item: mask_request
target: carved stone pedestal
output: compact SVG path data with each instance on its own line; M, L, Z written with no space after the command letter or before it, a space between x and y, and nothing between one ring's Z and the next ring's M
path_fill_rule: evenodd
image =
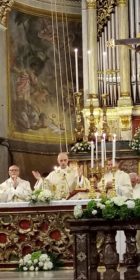
M111 280L119 280L120 278L120 274L117 270L118 265L119 261L119 256L116 251L116 240L115 242L116 231L112 232L108 232L107 231L105 240L104 255L104 264L106 268L106 272L104 274L104 278L102 279L106 280L110 279Z
M74 254L75 258L74 265L75 274L74 276L74 280L95 280L99 279L108 280L138 280L140 275L137 269L138 262L137 261L138 258L136 244L136 232L140 227L140 219L128 220L113 220L95 219L91 219L71 220L70 223L71 232L74 234L75 238L74 246L75 250ZM116 232L124 230L126 238L126 252L124 257L126 266L126 271L120 277L119 266L119 257L116 250L116 244L115 240ZM97 240L97 236L98 232L102 232L104 235L104 240L102 265L104 266L106 270L103 274L102 277L98 277L101 275L96 271L100 271L100 263L98 251Z
M136 230L125 230L126 240L126 254L124 256L124 261L127 268L127 270L124 274L124 279L127 280L138 280L139 278L139 274L137 268L138 262L138 258L136 246Z

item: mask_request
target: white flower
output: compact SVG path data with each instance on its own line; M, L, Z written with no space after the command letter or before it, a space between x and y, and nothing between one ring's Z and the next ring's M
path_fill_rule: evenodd
M77 218L81 218L83 213L82 206L80 205L76 205L74 208L74 217Z
M52 196L52 194L50 190L44 189L43 190L42 189L38 195L37 200L43 202L51 200Z
M30 267L29 268L30 271L34 271L34 266L32 266Z
M129 200L125 202L125 203L129 209L131 209L135 208L135 202L133 200Z
M45 271L46 270L51 270L53 268L53 264L50 260L49 262L45 262L43 267Z
M122 196L116 196L118 197L114 197L110 200L114 202L114 204L118 205L116 206L121 206L125 204L126 198Z
M96 215L97 214L97 210L94 209L92 212L92 215Z
M35 264L39 263L38 262L38 259L34 259L33 262Z
M27 254L24 258L23 260L25 265L26 264L30 261L28 260L31 260L31 254Z
M99 202L98 201L97 206L98 208L103 209L105 208L105 205Z
M32 265L32 261L30 259L27 263L29 266Z
M40 263L41 262L50 261L50 257L46 254L42 254L39 258Z
M43 262L39 261L38 265L39 263L39 267L42 267L43 266Z
M34 194L30 197L34 200L36 200L36 196Z
M23 271L27 271L28 270L26 266L24 266L23 269Z

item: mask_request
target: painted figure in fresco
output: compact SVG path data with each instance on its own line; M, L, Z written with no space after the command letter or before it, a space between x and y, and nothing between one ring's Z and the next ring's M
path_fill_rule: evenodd
M68 160L69 162L68 155L65 153L59 153L57 160L59 165L59 167L55 170L51 172L50 173L45 179L45 183L41 177L40 173L37 171L32 171L32 173L37 180L36 184L35 185L35 189L41 188L44 187L51 189L54 195L54 199L67 199L73 192L73 195L76 187L83 189L81 188L89 189L90 185L88 179L83 176L83 169L80 165L76 171L72 168L68 166Z
M14 202L19 201L17 202L25 201L29 201L30 197L32 191L31 190L30 184L28 181L24 180L19 177L20 171L19 167L17 165L13 165L9 167L9 178L1 184L0 185L0 202Z
M71 127L70 118L71 114L75 117L74 101L72 97L74 92L73 83L71 75L75 71L74 62L74 47L79 45L81 41L81 27L78 22L68 21L68 34L64 23L65 33L65 38L62 38L63 30L62 22L58 20L57 25L55 21L52 28L52 20L50 16L42 17L35 17L30 15L26 15L20 12L12 11L9 18L10 34L10 40L12 47L10 50L11 72L11 86L12 118L16 131L22 132L26 131L30 133L36 130L46 135L46 140L50 135L56 138L56 132L64 134L64 130L71 131ZM67 60L69 56L69 50L72 60L71 65L72 69L69 68L66 76L64 45L64 39ZM79 67L79 80L81 80L82 74L82 67ZM59 48L58 50L57 26L58 23L59 36ZM80 47L79 49L79 66L83 65L82 64L80 53ZM61 59L61 74L60 76L59 54ZM62 90L63 92L63 98L64 108L62 108ZM52 118L52 113L56 113L56 119ZM63 123L65 113L66 125ZM18 110L15 111L15 105ZM56 81L57 83L57 92L56 89ZM70 65L70 62L66 62Z

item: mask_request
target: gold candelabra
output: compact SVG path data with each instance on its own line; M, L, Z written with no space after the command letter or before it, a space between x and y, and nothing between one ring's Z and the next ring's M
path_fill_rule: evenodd
M115 172L116 170L114 166L112 169L113 178L112 181L112 188L113 189L109 190L108 195L111 197L115 197L116 195L115 182Z
M90 112L89 123L90 121L89 128L89 133L88 137L89 141L93 140L95 138L94 134L97 130L96 126L95 125L94 110L93 102L94 96L93 94L89 94L88 98L90 99L90 105L89 110L90 108Z
M95 189L94 173L94 168L91 168L90 171L90 180L89 178L90 182L90 188L89 195L88 195L90 199L95 199L97 197Z
M81 92L77 92L75 93L75 97L76 105L75 103L76 111L76 121L75 136L77 142L80 141L82 141L84 136L84 125L83 116L81 108L81 104L80 99L82 95L82 93Z
M105 181L104 177L105 173L105 167L102 167L101 171L102 177L102 184L101 182L102 187L101 192L101 196L104 197L106 196Z
M107 120L107 108L106 101L108 94L102 94L102 98L103 106L102 108L103 112L103 120L102 133L105 133L106 135L106 139L108 140L110 136L110 131Z

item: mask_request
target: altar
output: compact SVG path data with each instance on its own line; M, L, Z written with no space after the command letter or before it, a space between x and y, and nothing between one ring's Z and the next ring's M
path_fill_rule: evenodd
M25 255L34 251L40 250L44 250L48 252L52 252L57 255L64 264L65 267L73 267L73 238L70 232L69 226L67 221L73 217L73 209L77 202L83 204L81 205L87 204L87 200L83 201L70 201L62 200L60 201L52 201L49 205L43 204L31 204L26 202L10 203L0 203L0 270L4 270L15 269L18 267L18 262L21 257Z
M43 251L52 252L59 257L59 258L63 263L65 268L69 267L73 267L74 262L74 258L73 254L74 250L74 239L70 230L70 226L69 221L74 218L73 214L74 206L78 204L86 206L89 200L85 199L83 200L70 200L52 201L49 205L43 204L33 204L25 202L5 203L0 203L0 270L9 270L17 268L19 259L29 253L40 250ZM125 239L122 240L122 235L118 233L116 236L117 248L119 255L119 261L121 262L123 259L123 253L125 253Z

